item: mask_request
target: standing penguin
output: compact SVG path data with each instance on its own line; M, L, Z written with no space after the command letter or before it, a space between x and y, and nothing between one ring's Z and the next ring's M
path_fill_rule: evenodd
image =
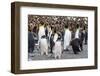
M40 42L42 36L46 34L45 33L44 22L41 21L39 26L39 30L38 34L39 42Z
M46 54L44 55L48 55L48 45L47 40L45 35L43 35L40 40L40 49L41 55Z
M50 53L53 53L53 51L52 51L55 44L53 40L54 36L55 35L51 34L50 41Z
M32 30L33 29L31 25L29 26L28 27L28 52L31 53L34 51L35 43L35 42Z
M71 32L68 27L69 26L65 26L65 30L64 39L64 50L68 50L69 44L70 46L71 36Z
M75 33L75 37L72 39L71 43L74 54L78 54L79 51L80 53L80 44L81 44L79 32L80 30L79 29L79 25L77 23L77 28Z
M59 34L58 37L56 41L55 40L55 44L54 46L53 53L56 60L56 58L60 59L62 54L62 50L61 41L61 36Z

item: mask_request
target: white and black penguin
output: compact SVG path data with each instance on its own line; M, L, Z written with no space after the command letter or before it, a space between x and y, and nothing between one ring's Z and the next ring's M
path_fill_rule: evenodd
M55 43L53 51L53 53L56 60L56 58L60 59L62 54L62 50L61 41L61 37L59 33L58 36L58 37Z
M47 40L45 35L43 35L40 40L40 47L41 55L45 55L43 54L48 55L48 45Z

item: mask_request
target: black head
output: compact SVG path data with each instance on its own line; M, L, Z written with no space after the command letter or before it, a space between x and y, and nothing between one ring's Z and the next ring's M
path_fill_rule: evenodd
M68 25L65 25L66 30L68 27Z
M42 38L46 38L46 36L44 35L42 36L40 37Z
M76 27L79 28L79 24L78 23Z
M58 36L57 41L61 41L61 35L59 33Z

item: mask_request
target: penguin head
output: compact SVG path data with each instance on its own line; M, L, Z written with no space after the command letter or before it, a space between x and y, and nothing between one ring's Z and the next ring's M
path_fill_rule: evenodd
M46 36L44 35L42 36L40 37L42 38L46 38Z
M57 41L61 41L61 35L59 33L58 36Z

